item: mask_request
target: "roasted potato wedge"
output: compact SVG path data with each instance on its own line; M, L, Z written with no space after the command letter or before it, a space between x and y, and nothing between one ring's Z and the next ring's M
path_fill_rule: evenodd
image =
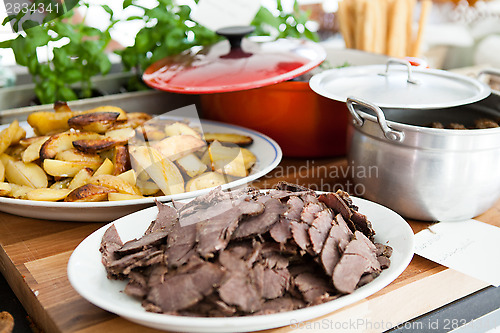
M130 115L130 113L127 114L124 110L118 107L114 106L101 106L95 108L84 111L82 112L85 113L90 113L103 112L110 113L108 112L115 113L119 113L119 117L115 120L120 121L127 121Z
M165 132L157 127L152 125L145 124L139 126L135 129L138 137L144 141L159 141L163 139L167 136Z
M141 199L145 197L141 195L126 194L124 193L109 193L108 196L108 200L111 201L119 201L126 200Z
M191 135L177 135L168 137L153 145L163 156L168 158L169 160L174 161L180 158L190 154L206 146L205 142L199 138Z
M20 128L19 124L17 120L14 120L9 126L0 132L0 154L3 154L12 143L17 139L18 135L18 131Z
M134 164L138 165L145 170L162 191L166 195L176 194L184 192L184 180L178 168L167 158L163 156L159 151L152 147L141 146L139 147L132 147L130 150L132 165L135 169Z
M49 188L52 189L67 189L72 180L72 178L64 178L60 180L53 183Z
M189 180L186 184L186 191L194 191L208 188L222 185L227 183L225 176L217 172L207 172L200 175Z
M81 170L85 168L90 168L94 170L100 167L101 163L83 162L76 162L64 161L51 159L47 159L43 161L43 168L47 174L56 177L73 177Z
M129 127L128 128L124 128L110 131L102 138L95 139L77 140L73 142L73 146L79 150L85 152L95 153L110 149L118 145L122 145L127 144L130 139L134 137L134 130Z
M93 175L94 171L90 168L86 167L82 169L72 178L72 179L68 186L69 189L75 189L84 185L88 184Z
M40 158L40 154L41 146L51 137L47 136L37 137L38 140L33 140L31 144L28 146L26 148L23 152L21 156L22 157L22 161L26 163L35 161L36 160Z
M245 168L248 170L252 168L255 164L257 160L257 157L249 150L245 148L241 148L241 150L243 157Z
M34 163L25 163L21 161L10 161L5 168L5 178L11 183L22 185L34 188L42 188L47 187L48 183L48 179L46 174L41 167Z
M186 124L181 122L175 122L175 123L168 125L166 125L164 131L167 136L189 135L191 135L197 138L201 138L201 137L200 133Z
M247 169L246 169L241 148L237 147L228 147L221 145L218 141L214 141L208 148L209 153L212 164L212 170L221 173L237 177L247 177Z
M115 147L114 146L113 152L112 161L114 165L113 175L118 175L128 170L130 170L131 166L129 153L127 147L123 145L119 145Z
M242 134L228 133L204 133L204 140L208 143L210 143L214 141L218 141L222 143L230 143L235 144L241 146L247 146L253 143L253 139L249 136L241 135Z
M65 132L51 136L41 147L40 152L40 158L45 159L52 159L56 157L57 153L73 148L73 142L80 140L84 140L97 139L101 137L98 133L82 132Z
M5 196L9 196L12 190L12 187L10 183L5 182L1 181L3 182L0 182L0 196L5 197Z
M20 199L25 199L27 198L27 194L31 191L35 189L31 188L33 187L21 185L11 183L11 191L9 196L13 198Z
M94 176L105 175L111 175L113 172L114 166L110 159L106 159L99 167L94 173Z
M72 112L71 108L68 106L67 102L63 101L56 101L53 107L55 112Z
M3 182L5 178L5 167L2 161L0 159L0 182Z
M94 132L102 134L109 130L113 126L117 119L121 114L117 112L95 112L93 113L88 113L75 116L69 119L68 122L69 127L75 129L82 131L89 132Z
M198 157L193 154L190 154L183 157L179 158L176 162L182 171L184 171L190 178L195 177L201 174L206 171L207 167L208 166L203 163L202 163Z
M26 132L22 127L18 126L16 129L16 131L12 139L11 145L15 145L19 144L20 141L26 137Z
M126 181L116 176L104 174L100 174L102 175L93 176L90 181L90 185L91 184L107 187L115 190L120 193L135 195L139 195L141 194L138 188L130 184Z
M143 181L138 179L136 183L136 185L141 193L142 195L149 196L157 194L160 190L160 189L157 184L152 181Z
M69 130L68 120L73 117L80 113L74 112L58 112L38 111L30 114L27 119L28 122L34 130L37 135L46 135L63 132Z
M95 153L88 153L82 152L78 150L75 148L70 148L72 149L65 150L57 153L55 157L55 159L64 161L75 162L80 162L99 163L103 162L103 160L101 156Z
M139 112L134 112L136 113L127 113L127 117L126 121L119 121L114 124L113 129L118 129L126 127L130 127L134 129L148 121L152 119L152 118L153 117L148 114Z
M28 200L45 201L57 201L65 199L72 190L68 189L63 189L43 188L38 188L28 192L26 196Z
M135 186L137 182L137 178L134 170L132 169L129 170L118 175L117 176L117 177L122 179L129 183L131 185Z
M108 194L116 191L107 187L90 184L86 184L71 191L63 201L70 202L92 202L103 201L107 200Z

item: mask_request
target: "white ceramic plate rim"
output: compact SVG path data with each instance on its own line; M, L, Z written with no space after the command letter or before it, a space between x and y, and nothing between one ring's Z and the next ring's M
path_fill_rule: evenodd
M167 330L206 332L216 331L220 332L249 331L279 327L293 324L293 320L300 322L322 316L363 299L377 292L395 280L408 266L413 256L414 250L414 236L412 230L404 219L392 210L370 201L358 198L353 198L354 203L360 207L359 211L366 214L373 224L375 231L380 232L384 223L390 223L391 230L385 235L376 234L375 240L393 246L394 250L390 267L382 272L380 276L368 284L359 288L353 293L320 305L292 311L260 316L220 318L195 318L152 313L143 310L129 309L116 300L94 291L89 278L85 276L85 272L94 271L100 281L107 279L98 248L103 234L111 224L115 224L119 233L122 228L126 232L128 225L132 230L135 226L134 236L128 239L124 237L123 241L141 236L144 231L157 214L157 207L151 207L126 216L104 226L92 234L79 244L71 256L68 263L68 277L71 284L81 296L97 306L111 312L143 325ZM143 226L128 222L143 220ZM399 247L394 247L394 242L398 243ZM139 300L130 300L139 303Z
M63 208L85 208L129 206L147 204L153 204L155 199L162 202L174 200L179 200L196 197L209 192L212 188L199 190L179 194L128 200L118 201L88 202L58 202L38 201L18 199L4 197L0 197L0 205L4 205L32 207ZM215 121L200 119L201 126L205 124L231 130L234 130L245 133L253 138L257 137L263 140L269 144L269 148L274 150L274 156L272 162L265 166L261 166L260 170L245 177L220 186L224 189L233 188L244 185L265 175L274 169L280 162L282 158L282 151L277 142L265 135L256 131L235 125L223 123ZM190 119L183 117L165 117L168 119ZM253 150L253 152L259 162L259 154ZM1 125L0 128L1 129L9 125ZM23 122L24 128L28 124Z

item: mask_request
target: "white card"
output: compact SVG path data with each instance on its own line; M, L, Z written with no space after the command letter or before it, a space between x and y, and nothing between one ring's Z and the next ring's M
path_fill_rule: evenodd
M193 11L191 18L200 24L214 31L221 28L233 26L249 26L260 8L261 3L257 0L200 0L197 7Z
M478 279L486 282L496 287L500 286L500 228L481 222L474 220L469 220L458 222L443 222L437 223L422 231L415 235L415 253L430 260Z

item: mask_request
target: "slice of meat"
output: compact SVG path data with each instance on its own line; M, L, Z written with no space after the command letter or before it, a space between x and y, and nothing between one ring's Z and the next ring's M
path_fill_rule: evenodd
M140 298L144 298L148 292L147 277L140 273L136 272L131 272L128 277L130 279L124 290L124 293L130 296Z
M293 221L290 223L291 229L291 233L293 238L295 242L302 250L306 250L309 248L310 244L310 240L308 232L309 226L307 223L304 223Z
M180 266L188 261L191 256L195 254L194 248L196 244L196 224L182 227L178 221L174 226L174 227L168 235L167 242L167 250L166 250L168 266L171 267L175 267Z
M336 193L348 206L350 208L355 211L358 211L358 208L355 204L354 206L352 199L347 192L343 191L339 189Z
M342 216L346 221L350 219L352 215L352 211L346 203L338 194L334 193L327 193L319 196L318 200L324 203L330 208L334 211L335 215L336 214L340 213Z
M163 256L163 251L151 248L145 250L126 255L120 258L109 263L108 270L116 275L127 275L133 268L147 265L149 259L154 258L158 256ZM164 258L159 258L158 262L159 261Z
M306 205L305 205L300 215L300 219L310 225L311 225L314 220L317 216L318 213L326 208L318 203L310 203Z
M236 207L234 207L225 213L214 217L206 221L196 224L196 240L198 243L196 250L202 257L207 258L213 257L214 253L223 249L227 246L243 215L253 215L263 210L263 204L253 201L243 201Z
M354 224L356 229L360 231L367 237L372 241L375 234L375 233L370 222L365 215L358 212L353 212L351 219L351 220Z
M381 270L382 269L386 269L390 267L390 264L391 262L389 258L385 256L378 256L377 259L379 262Z
M283 295L285 291L289 288L290 282L290 274L286 268L280 269L264 269L263 274L263 285L262 296L267 299L272 299L277 298Z
M336 224L331 227L329 234L325 242L322 250L320 256L321 262L326 274L331 276L335 267L338 263L345 248L350 241L353 236L352 232L350 230L340 214L337 214L336 219Z
M262 310L255 314L258 315L265 315L282 312L289 311L305 306L305 303L299 301L289 296L282 297L266 301L262 306Z
M288 199L287 204L287 211L283 214L287 219L291 220L300 221L302 209L304 208L304 203L299 197L295 196L292 196Z
M240 274L230 274L228 278L224 281L219 289L219 294L222 300L227 304L236 306L240 310L245 312L252 313L260 310L262 306L262 300L260 295L251 281L248 276Z
M288 239L292 237L291 231L290 220L284 217L281 217L279 221L273 225L271 229L270 230L270 234L271 236L276 242L281 243L286 243Z
M162 284L153 286L150 290L147 296L147 300L160 308L164 312L178 311L189 307L195 304L206 296L212 293L215 287L220 284L224 275L224 271L218 265L207 262L203 262L189 272L181 274L180 273L167 276Z
M318 196L313 192L308 192L301 195L300 194L300 198L304 201L305 204L312 203L319 203Z
M166 204L164 204L158 201L155 201L158 209L158 213L157 217L150 225L146 231L145 234L153 233L159 231L163 231L170 232L173 228L178 218L177 212L176 208Z
M242 221L234 232L232 236L233 239L239 239L259 234L263 234L271 229L271 228L279 219L281 214L285 213L285 206L277 199L266 197L268 198L264 203L264 210L262 214L251 217Z
M388 258L390 258L393 252L393 250L390 246L379 243L375 243L376 251L376 255L379 256L384 256Z
M283 181L279 181L274 187L275 189L285 191L296 192L300 192L304 191L308 192L312 191L309 188L295 184Z
M294 285L296 286L301 293L304 299L307 303L311 303L315 301L319 298L329 294L332 290L327 281L319 276L318 276L308 272L297 275L293 280Z
M376 249L374 245L370 246L368 242L371 242L360 232L356 230L355 237L347 246L338 264L335 266L332 278L334 286L340 293L352 293L358 284L362 275L365 273L380 272L380 264L376 256Z
M158 231L158 232L146 234L143 237L126 242L121 248L115 251L121 255L128 254L140 251L147 248L160 244L167 238L168 232L166 231Z
M325 209L317 214L308 231L310 238L312 246L313 251L317 254L321 253L322 248L332 226L333 219L331 211L329 209Z
M106 230L102 237L99 250L102 254L102 262L106 269L109 265L109 263L117 259L116 251L122 247L123 243L120 237L114 224Z
M363 275L360 279L357 286L358 288L369 283L375 279L379 274L378 272L374 272L372 273Z

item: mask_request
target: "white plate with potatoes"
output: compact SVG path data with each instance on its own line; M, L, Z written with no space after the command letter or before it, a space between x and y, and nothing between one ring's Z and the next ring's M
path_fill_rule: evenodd
M281 160L282 154L280 147L275 141L258 132L238 126L205 120L157 117L157 123L146 122L130 131L121 121L119 126L110 127L108 114L100 123L86 123L89 118L79 113L70 118L71 129L61 128L51 134L52 126L45 121L38 127L36 121L20 122L18 129L15 125L0 125L0 211L30 218L65 221L97 222L110 221L154 204L155 200L163 202L191 198L207 192L216 185L225 189L239 187L263 176L275 168ZM58 121L62 117L55 112L46 115L59 118L50 122L57 125L68 121ZM98 112L109 112L105 107L101 107ZM26 130L26 138L22 138L22 129ZM4 140L10 130L9 143ZM39 138L33 139L35 131Z

